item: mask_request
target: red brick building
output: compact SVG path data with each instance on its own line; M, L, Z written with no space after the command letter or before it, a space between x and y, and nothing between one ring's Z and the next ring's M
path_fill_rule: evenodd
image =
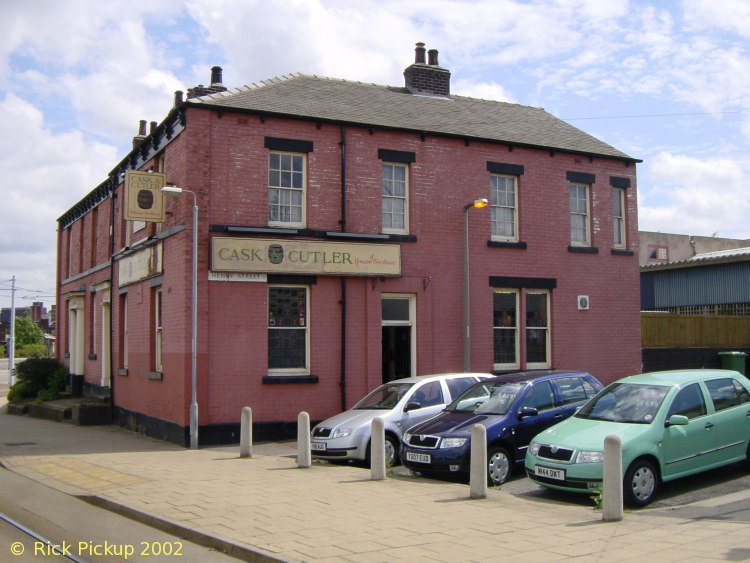
M130 154L114 168L108 179L59 218L58 353L87 389L110 389L118 423L180 443L188 443L192 365L193 195L198 209L197 249L196 390L201 444L237 441L241 407L252 406L256 439L293 435L297 414L304 409L316 421L346 408L382 381L402 376L464 370L500 372L551 367L587 370L605 382L640 371L640 346L636 160L538 108L450 95L450 72L418 43L415 62L405 70L405 87L391 87L294 74L229 91L221 83L221 69L213 68L212 85L177 93L174 106L162 123L143 124ZM165 194L158 189L163 181L191 193ZM486 208L472 208L473 201L489 201Z

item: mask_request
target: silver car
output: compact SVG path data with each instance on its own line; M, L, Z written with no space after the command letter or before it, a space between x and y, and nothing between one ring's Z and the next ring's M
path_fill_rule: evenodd
M313 457L333 461L356 460L369 461L370 453L371 425L373 418L380 417L384 420L386 460L387 465L396 465L399 461L398 452L402 435L407 429L440 413L452 400L479 380L492 375L482 373L455 373L420 376L393 380L376 388L351 408L316 425L311 431L311 448Z

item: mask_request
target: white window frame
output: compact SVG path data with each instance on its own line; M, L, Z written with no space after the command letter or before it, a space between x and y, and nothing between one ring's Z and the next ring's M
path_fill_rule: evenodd
M409 230L409 168L408 164L385 161L381 163L381 186L382 232L388 234L407 234ZM390 194L385 193L388 182L395 185L398 181L393 179L393 174L391 174L389 179L386 179L386 168L393 170L398 169L403 169L404 175L404 179L403 184L404 192L403 196ZM386 216L398 215L400 212L394 212L392 207L386 211L387 204L400 201L403 205L403 227L394 227L393 224L386 226Z
M617 249L623 249L627 247L626 230L626 193L624 188L613 188L613 247ZM617 208L619 204L619 215Z
M590 209L590 185L586 184L570 182L569 186L570 224L570 242L571 246L578 246L587 247L591 246ZM578 240L574 233L580 231L581 227L573 224L576 217L583 217L584 240ZM580 190L584 192L583 205L580 205L581 199L580 194ZM577 193L573 194L574 188Z
M161 287L154 289L154 292L154 370L158 372L164 371L162 363L163 353L163 293Z
M273 226L303 228L306 224L307 168L307 155L302 153L279 151L268 151L268 166L268 226ZM273 207L291 212L294 207L300 207L300 216L298 221L292 220L272 219L272 211ZM293 166L288 169L283 167L281 162L278 168L272 168L272 159L276 155L282 160L287 156L293 160L299 157L302 165L300 171L296 171ZM293 187L294 183L291 179L296 174L301 174L301 188ZM290 201L296 192L300 194L300 202L298 206ZM277 185L272 184L272 177L278 171L280 179ZM281 180L281 176L286 173L290 174L289 181ZM274 201L274 193L279 197L279 201ZM282 196L288 196L289 201L280 201L287 198Z
M416 358L417 344L416 303L416 294L394 293L381 293L381 307L383 300L389 299L408 300L408 320L389 320L381 319L381 324L383 327L390 326L407 326L411 327L410 338L410 366L412 375L417 373L417 356Z
M490 198L491 220L491 240L514 242L518 241L518 180L517 176L497 174L490 174ZM509 235L500 233L499 225L510 222L497 217L501 210L510 209L512 217L510 221L513 232ZM512 203L509 204L507 197L507 191L499 191L499 183L501 182L507 186L507 182L512 182Z
M104 387L111 387L111 359L112 355L111 344L111 327L110 323L111 317L111 304L109 298L109 290L102 304L102 324L101 328L102 348L101 373L101 385Z
M311 330L310 297L310 286L306 285L274 284L268 286L267 317L267 335L270 335L270 330L303 330L302 328L276 326L272 324L270 305L271 289L290 288L305 289L305 310L306 314L304 330L305 336L305 357L304 361L305 365L301 367L288 367L274 368L270 367L270 346L267 355L268 376L279 375L310 375L310 343L311 339L310 334Z
M71 374L80 375L84 375L85 363L84 355L85 351L85 296L79 295L68 299L68 350L70 359L69 370Z
M498 370L521 369L548 369L552 366L551 333L551 291L543 289L508 288L493 288L493 296L498 293L515 295L515 324L496 323L494 317L494 303L493 307L493 359L494 353L495 332L501 330L512 331L514 335L514 346L515 362L501 363L493 362L493 369ZM528 326L528 296L540 294L546 295L546 324L542 326ZM544 331L545 353L545 362L528 362L529 334L531 330Z
M515 323L506 325L503 321L501 324L496 324L494 318L494 302L493 305L493 368L497 370L506 369L520 369L520 328L519 326L521 313L520 304L520 297L521 291L517 288L493 288L493 301L495 293L510 294L514 295L515 301ZM514 335L514 348L515 362L505 363L494 363L494 335L497 330L512 331Z
M525 369L538 369L551 367L551 326L550 291L539 289L528 289L523 291L524 297L524 325L523 330L525 357L524 356ZM546 313L546 324L543 326L529 326L527 321L528 311L528 297L531 295L545 295ZM528 362L528 353L529 331L538 330L545 331L545 362Z
M122 325L121 340L122 345L120 363L122 369L128 369L128 363L129 339L128 316L128 295L126 293L122 295L121 304L121 321Z

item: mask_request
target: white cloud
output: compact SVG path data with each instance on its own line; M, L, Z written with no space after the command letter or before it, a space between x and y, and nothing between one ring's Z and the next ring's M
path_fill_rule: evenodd
M747 217L750 207L746 193L746 187L749 174L737 161L726 158L711 158L703 159L663 152L651 159L646 176L652 180L651 187L644 189L641 177L640 228L644 230L704 235L719 231L726 237L739 236L732 233L743 233L747 231ZM659 202L652 206L651 201Z
M87 142L80 132L54 134L45 128L43 115L38 109L16 95L8 94L0 102L0 168L3 172L2 220L0 224L0 280L7 280L14 274L22 287L41 289L53 287L56 244L56 221L58 217L103 180L116 158L116 148L104 144Z
M694 29L707 30L715 32L728 31L750 37L750 4L745 0L684 0L685 17L687 25Z
M187 2L188 11L206 30L209 40L222 45L231 65L224 77L237 76L242 84L277 76L280 68L285 73L296 72L390 84L399 79L400 74L410 61L403 61L409 55L407 49L421 38L415 36L405 10L388 8L392 3L387 1L379 4L367 2L324 2L313 0L295 0L279 2L266 2L258 0L196 0Z
M482 82L476 82L468 80L459 80L451 82L451 93L458 95L482 99L516 103L516 101L510 93L501 85L496 83Z
M179 58L167 52L163 39L158 34L150 35L146 28L147 23L166 21L182 12L181 2L174 0L156 2L119 0L92 3L84 0L47 1L37 0L33 9L22 9L20 2L3 3L0 14L12 17L12 28L22 30L15 33L11 41L0 42L0 71L16 73L14 79L5 78L2 83L8 91L24 95L32 93L40 101L55 101L64 117L45 116L72 125L79 125L88 132L106 139L126 139L136 133L139 119L160 120L169 108L174 91L185 87L169 69L183 63ZM36 68L26 68L31 60Z

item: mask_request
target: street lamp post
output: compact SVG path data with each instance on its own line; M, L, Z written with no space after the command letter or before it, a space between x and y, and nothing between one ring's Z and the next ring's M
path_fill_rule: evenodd
M471 368L470 345L470 291L469 268L469 247L468 224L468 211L472 208L482 208L488 206L488 200L483 197L463 206L463 231L464 253L463 276L463 314L464 320L463 343L463 372L469 372Z
M188 193L192 195L193 201L193 238L192 261L192 322L191 355L191 394L190 417L190 449L198 449L198 413L197 390L197 283L198 279L197 274L198 248L198 207L196 194L192 191L173 186L165 186L161 188L162 192L179 194L184 193Z
M8 382L11 386L14 382L14 375L13 377L15 362L15 283L16 279L14 274L11 280L11 307L9 333L6 337L8 361Z

